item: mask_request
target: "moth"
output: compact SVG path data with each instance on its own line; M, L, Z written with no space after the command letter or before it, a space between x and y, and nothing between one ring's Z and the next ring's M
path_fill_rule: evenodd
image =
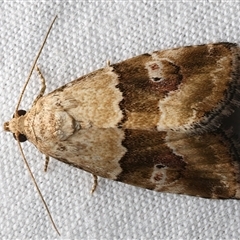
M42 90L31 107L27 112L19 110L14 114L14 118L4 124L4 129L13 133L19 141L27 140L34 144L41 153L88 172L94 176L96 186L97 176L118 181L152 190L210 198L240 198L239 185L239 143L220 128L223 117L231 114L238 102L240 61L238 45L230 43L216 43L203 45L183 47L144 54L115 64L108 63L107 66L77 79L44 96L45 80L38 69L43 85Z

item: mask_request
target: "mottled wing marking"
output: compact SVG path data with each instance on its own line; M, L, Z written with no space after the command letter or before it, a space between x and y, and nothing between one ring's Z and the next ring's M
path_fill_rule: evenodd
M127 150L122 144L122 142L124 139L124 133L121 129L113 128L104 129L94 128L84 129L75 133L64 142L56 142L52 145L52 149L48 151L49 155L57 159L63 160L69 164L99 176L115 180L122 171L119 162L125 154Z
M199 135L190 135L185 133L167 132L154 132L139 130L126 130L125 137L123 144L127 150L120 163L123 170L118 179L119 181L157 191L184 194L209 198L239 198L239 164L238 160L237 149L231 141L222 133L207 133Z
M203 132L216 127L219 119L224 115L229 115L232 111L234 100L236 98L239 87L240 64L239 59L239 49L235 44L225 43L214 44L186 47L156 52L151 55L147 54L136 57L117 64L113 65L114 70L119 76L119 87L123 94L124 99L121 103L121 107L124 112L125 118L123 118L122 127L129 129L152 129L156 128L160 131L170 130L195 131Z
M182 82L178 90L169 93L167 97L159 101L159 106L160 110L163 114L160 118L158 125L158 130L175 129L188 129L192 128L193 131L199 130L210 129L216 124L216 120L223 115L229 115L231 111L231 104L236 96L237 90L239 87L239 75L240 71L239 52L239 48L234 44L225 43L227 44L213 44L183 48L156 52L159 58L165 58L167 57L178 66L183 77ZM172 117L173 112L175 117Z

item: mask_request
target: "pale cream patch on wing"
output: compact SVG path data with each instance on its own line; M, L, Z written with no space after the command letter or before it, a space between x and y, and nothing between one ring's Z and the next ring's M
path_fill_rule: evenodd
M183 187L183 186L178 185L178 181L180 177L180 175L178 172L174 171L173 171L167 167L161 168L160 169L155 166L151 176L150 181L155 184L155 186L154 190L156 191L169 192L171 189L171 192L176 193L182 192L184 188Z
M196 123L200 120L197 116L197 111L194 109L197 109L197 105L196 107L195 102L194 96L189 95L187 96L188 92L191 91L191 86L183 86L185 87L180 87L180 89L169 93L168 96L163 99L159 100L159 104L160 116L157 128L160 131L172 129L170 130L179 130L177 129L185 130L186 126L190 126L192 124ZM190 100L193 103L188 104Z
M43 145L41 149L44 153L54 157L58 159L66 159L69 163L81 168L91 173L105 178L114 179L121 173L122 169L120 166L119 162L126 152L128 150L122 146L122 142L124 139L124 131L120 129L116 128L101 129L97 128L91 128L89 129L82 129L75 133L70 137L67 140L54 143L51 147L46 143L44 143L46 148L43 151Z
M146 68L148 71L149 79L157 79L155 78L159 79L159 83L161 80L161 79L165 79L164 78L162 74L163 65L162 64L160 60L159 62L159 58L158 60L152 61L146 63ZM154 60L155 58L155 54L152 54L153 58Z
M119 106L119 104L123 98L121 91L116 86L119 82L117 73L112 72L112 67L107 67L88 75L84 78L69 84L67 86L64 90L61 95L63 99L62 104L63 108L76 120L82 123L83 126L92 126L102 128L107 128L116 127L123 117L123 114ZM65 108L64 102L69 99L75 101L74 103L75 107Z

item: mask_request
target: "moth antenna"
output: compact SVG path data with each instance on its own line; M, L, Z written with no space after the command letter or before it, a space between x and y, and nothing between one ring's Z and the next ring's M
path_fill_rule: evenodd
M19 107L24 93L29 82L34 69L39 58L45 44L52 28L55 21L57 17L57 15L56 15L51 24L45 36L44 40L36 57L30 72L28 77L25 83L19 98L15 111L15 116L18 116L18 113L17 112Z
M25 156L21 145L19 139L19 133L17 133L16 136L17 141L18 145L19 148L25 164L32 180L37 191L40 197L47 212L51 222L58 235L60 235L60 234L52 217L49 209L47 205L39 188L35 179L28 163ZM14 116L17 117L18 115L18 109L20 105L23 95L29 82L31 76L41 53L48 37L55 21L57 17L57 15L56 15L51 24L47 32L43 42L37 55L34 62L28 77L25 83L19 98L15 111Z
M22 156L25 164L32 180L40 197L47 212L51 222L54 228L58 234L59 236L60 234L52 217L49 209L45 200L44 199L44 198L40 190L33 174L27 161L25 156L21 145L18 137L18 133L16 137L18 145L18 146L20 150Z

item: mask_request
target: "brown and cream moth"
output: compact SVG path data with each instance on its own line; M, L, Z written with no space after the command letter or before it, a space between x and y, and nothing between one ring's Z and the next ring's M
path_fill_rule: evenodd
M44 154L96 175L153 190L185 194L211 198L239 198L239 167L237 149L228 137L218 131L216 123L222 115L227 115L232 111L239 88L239 49L235 44L227 43L184 47L141 55L117 64L113 64L82 77L61 87L50 93L37 99L30 110L22 115L7 122L4 127L8 132L19 133L32 143Z
M228 43L217 43L204 45L183 47L141 55L116 64L109 64L105 67L73 81L44 96L45 81L40 72L43 88L31 107L27 112L21 111L16 112L13 119L4 124L4 129L13 133L19 141L26 139L32 143L45 155L84 170L94 175L157 191L198 196L208 198L240 198L240 183L238 141L220 129L223 117L230 115L238 101L240 68L239 48L236 44Z

